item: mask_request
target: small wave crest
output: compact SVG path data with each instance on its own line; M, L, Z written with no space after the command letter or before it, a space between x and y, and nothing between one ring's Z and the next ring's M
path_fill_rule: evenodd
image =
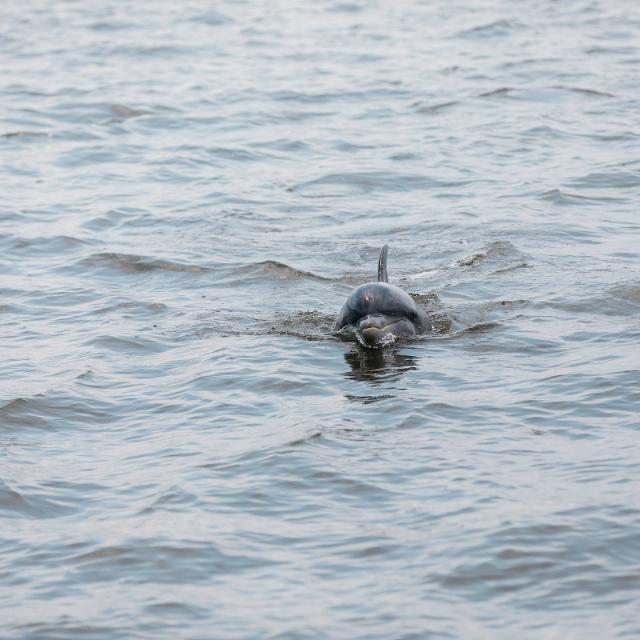
M460 259L456 262L457 266L474 269L486 264L499 267L499 271L503 271L510 267L512 269L515 263L519 266L529 266L523 260L523 256L517 248L509 241L504 241L500 240L488 244L479 251L475 253Z
M214 271L213 267L182 263L174 261L147 257L138 255L113 252L102 252L93 254L81 260L81 264L85 266L102 267L111 268L126 273L141 273L157 271L167 271L189 273L204 273Z

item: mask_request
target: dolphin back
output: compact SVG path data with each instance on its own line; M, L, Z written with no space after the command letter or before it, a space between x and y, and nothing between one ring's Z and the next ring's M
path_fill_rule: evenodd
M378 277L377 275L378 282L388 282L387 266L388 246L386 243L382 248L380 254L378 264Z

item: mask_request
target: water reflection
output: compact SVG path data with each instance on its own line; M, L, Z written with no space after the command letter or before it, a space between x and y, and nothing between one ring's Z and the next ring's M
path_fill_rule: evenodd
M377 384L396 380L409 371L417 369L417 357L401 353L395 349L387 349L373 350L356 347L345 354L345 359L351 369L344 374L346 378Z

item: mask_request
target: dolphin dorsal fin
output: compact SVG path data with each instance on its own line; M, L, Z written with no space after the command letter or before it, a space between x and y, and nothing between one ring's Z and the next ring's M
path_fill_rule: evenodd
M380 254L378 264L378 282L388 282L387 265L388 245L385 244L382 248Z

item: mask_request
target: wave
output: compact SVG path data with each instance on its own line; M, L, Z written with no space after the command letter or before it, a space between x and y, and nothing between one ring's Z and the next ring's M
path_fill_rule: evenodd
M333 173L290 187L287 191L296 192L305 197L313 198L334 197L369 194L375 192L405 192L426 190L443 187L457 187L469 184L471 180L441 180L420 174L400 174L392 172L371 171L373 172L355 172Z
M140 273L158 271L166 271L192 273L203 273L215 271L213 267L191 264L187 264L174 261L147 257L138 255L114 252L101 252L89 256L81 260L80 264L85 266L102 267L112 268L127 273Z
M329 278L321 276L308 271L302 270L274 260L267 260L241 266L233 269L233 275L243 281L268 280L292 280L309 279L322 282L328 282L333 281Z
M480 251L460 259L456 263L458 266L470 268L474 268L479 266L486 262L496 263L507 262L511 263L510 265L505 264L505 267L509 266L513 267L512 261L516 258L519 266L529 266L524 264L520 264L523 256L517 248L509 241L505 241L499 240L488 244Z

